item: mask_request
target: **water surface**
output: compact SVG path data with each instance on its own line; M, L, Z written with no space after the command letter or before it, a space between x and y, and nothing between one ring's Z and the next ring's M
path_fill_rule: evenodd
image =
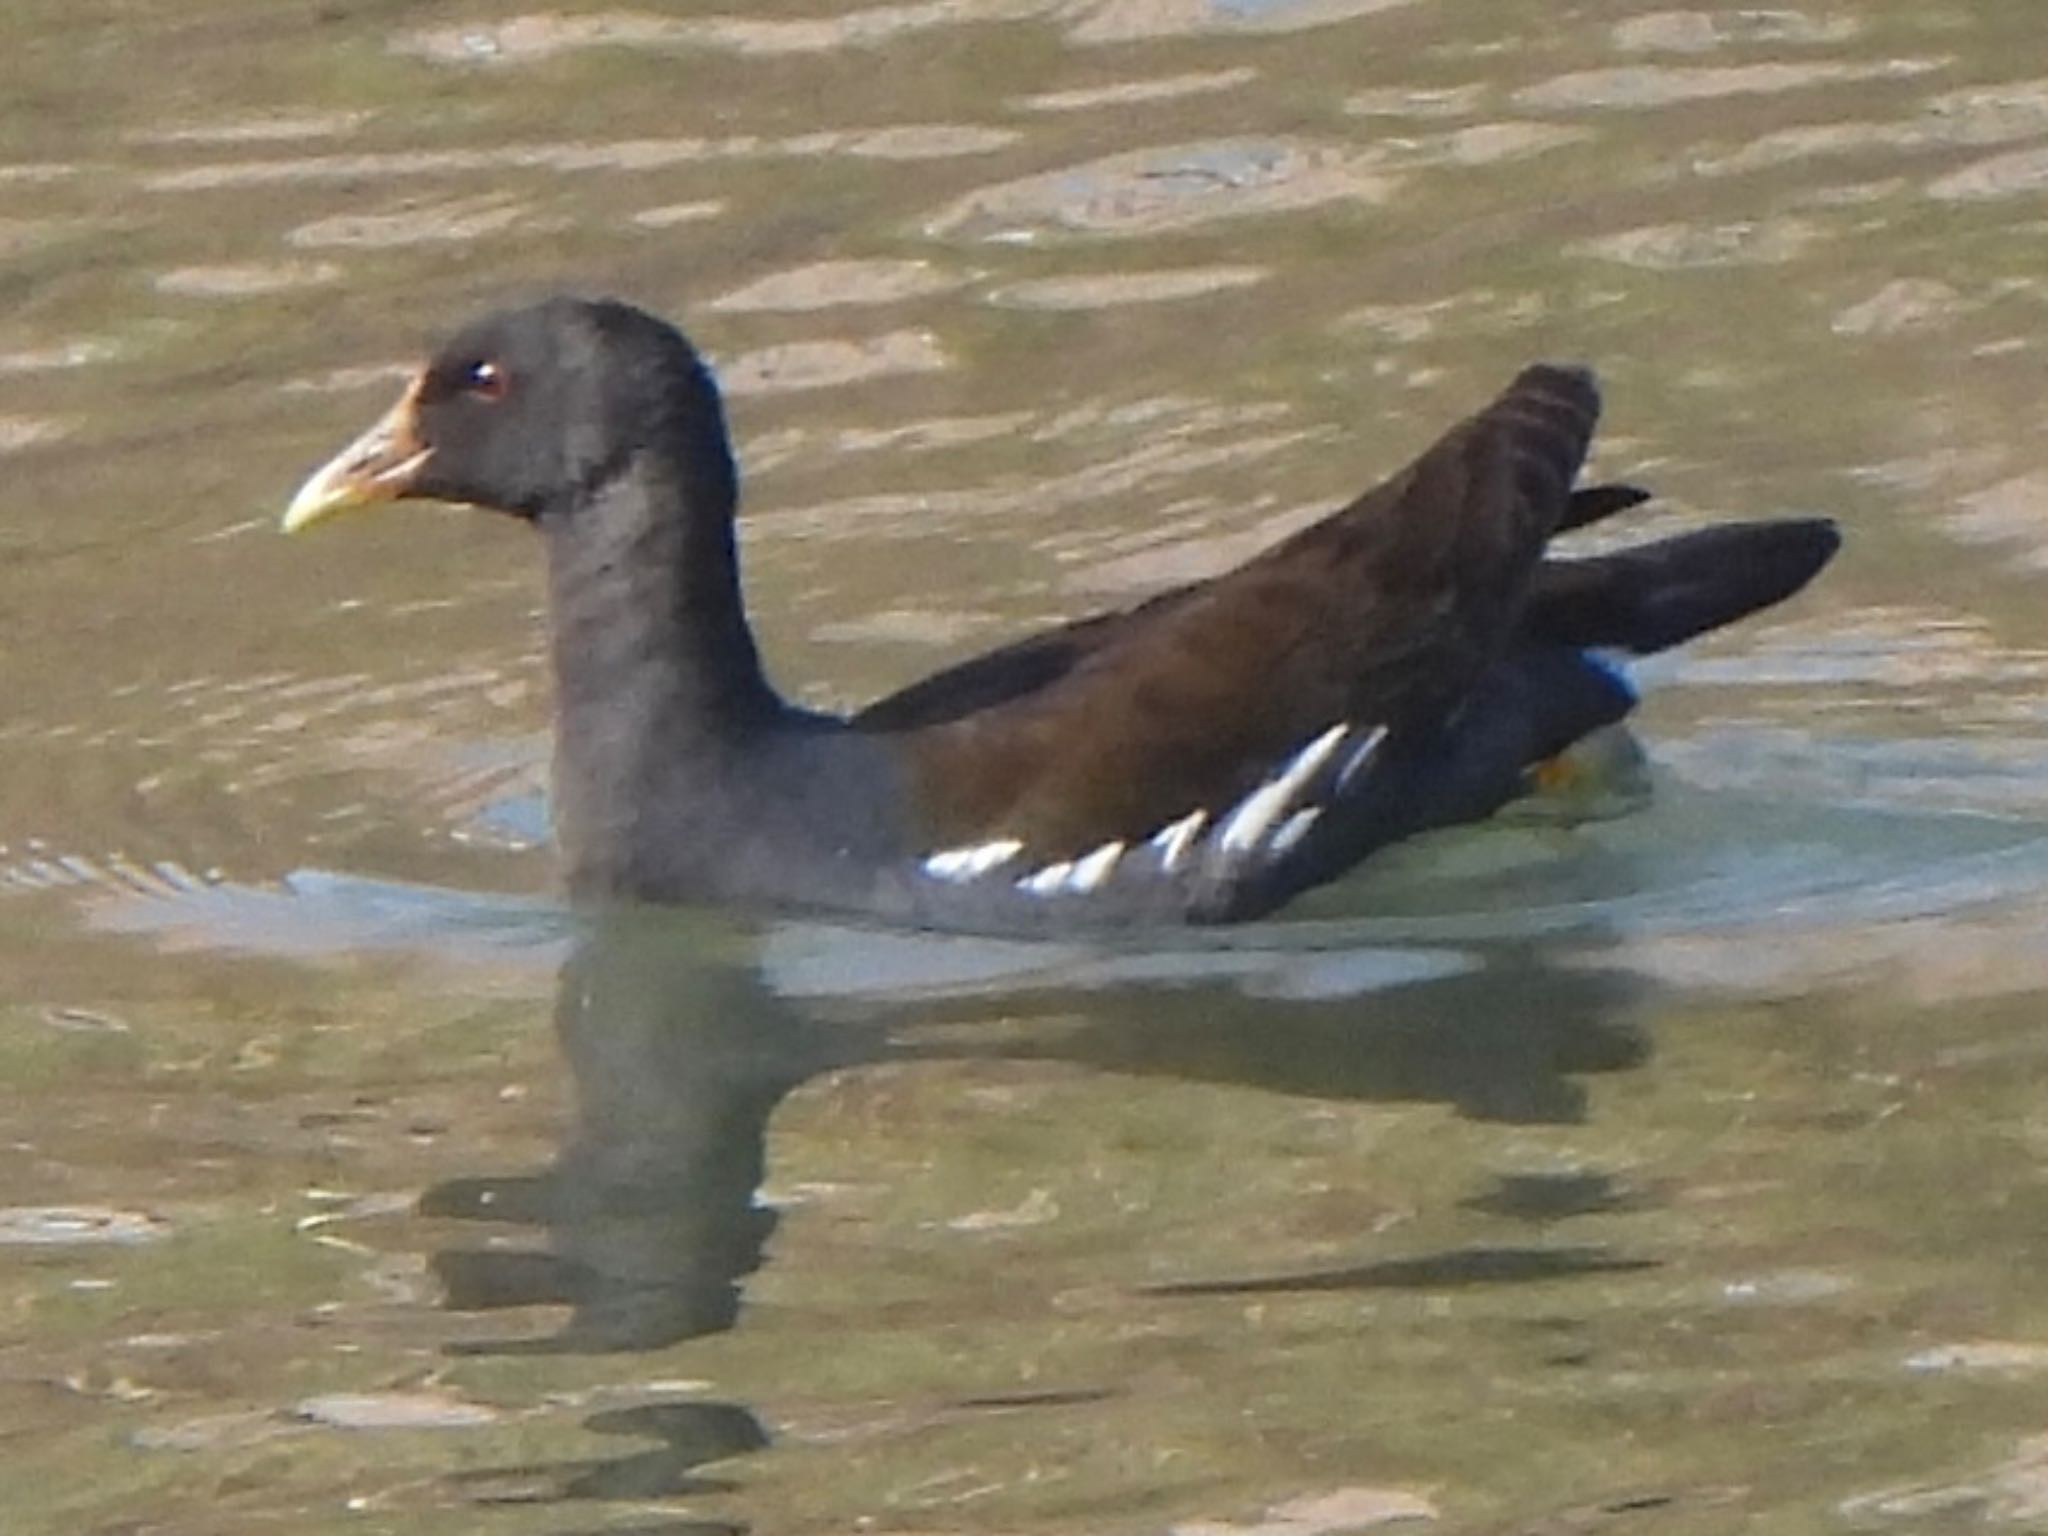
M2048 891L2048 455L2039 426L2048 299L2048 76L2030 7L1897 3L1744 10L1482 0L999 0L698 11L143 2L13 6L0 21L0 623L0 1076L0 1433L12 1531L1244 1533L2038 1529L2048 1517L2041 1087ZM534 550L518 528L468 514L404 509L304 542L271 536L291 486L386 403L409 361L457 316L556 287L621 294L688 322L727 380L747 475L746 576L776 677L808 703L846 706L1025 629L1227 566L1394 466L1534 356L1591 360L1610 390L1598 468L1663 493L1620 537L1715 517L1831 512L1850 546L1809 595L1644 670L1653 803L1621 817L1536 816L1403 849L1276 923L1139 950L994 944L669 914L582 930L552 900L538 813L547 715Z

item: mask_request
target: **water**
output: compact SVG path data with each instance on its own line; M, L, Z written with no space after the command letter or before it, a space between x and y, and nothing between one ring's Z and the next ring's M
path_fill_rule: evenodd
M717 12L17 3L0 20L0 622L0 1446L10 1531L1247 1533L2038 1529L2047 1523L2040 1003L2048 984L2048 620L2042 619L2048 74L2030 7L1892 3L1731 11L1469 0L1006 0ZM1646 670L1653 803L1589 823L1540 815L1399 850L1271 924L1136 949L1003 944L672 914L582 929L548 896L536 549L499 521L409 507L302 541L271 534L290 488L389 401L406 364L456 317L555 287L621 294L688 322L727 380L748 481L746 576L775 675L806 703L847 706L1007 636L1230 564L1384 472L1537 355L1596 362L1610 394L1598 469L1664 493L1630 533L1711 517L1832 512L1850 544L1810 594Z

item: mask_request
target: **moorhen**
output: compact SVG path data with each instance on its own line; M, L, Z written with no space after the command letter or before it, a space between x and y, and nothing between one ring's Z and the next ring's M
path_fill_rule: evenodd
M1595 650L1654 653L1798 591L1838 548L1828 520L1731 522L1587 558L1545 558L1550 538L1648 499L1630 485L1574 488L1600 409L1594 378L1582 368L1535 365L1394 477L1231 572L1041 633L956 665L845 718L791 706L766 681L743 607L733 536L737 483L720 396L709 368L677 329L624 303L563 297L492 315L460 331L418 372L390 412L306 481L283 520L296 531L352 506L406 497L474 504L524 518L545 540L557 716L552 810L571 896L588 901L709 902L818 909L943 930L1035 932L1237 920L1265 914L1398 838L1487 816L1525 790L1542 765L1633 707L1628 681Z

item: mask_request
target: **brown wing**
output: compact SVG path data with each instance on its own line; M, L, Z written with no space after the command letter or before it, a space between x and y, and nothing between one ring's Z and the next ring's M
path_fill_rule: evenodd
M1124 636L1130 628L1154 621L1169 608L1212 584L1208 579L1165 590L1131 608L1091 615L1026 637L948 667L867 705L851 721L865 731L896 732L945 723L1010 701L1056 682L1096 651ZM1577 529L1648 501L1652 493L1632 485L1606 484L1576 488L1557 532ZM1541 602L1551 568L1548 564L1539 572L1531 602ZM1594 643L1624 643L1617 638Z
M1194 808L1229 805L1305 741L1339 721L1401 733L1444 720L1517 627L1530 577L1546 541L1569 513L1571 490L1598 416L1598 394L1587 372L1540 366L1527 369L1492 405L1451 431L1412 465L1352 504L1229 574L1156 600L1122 622L1072 630L1056 674L1005 701L913 731L909 743L933 844L1012 836L1045 855L1075 854L1110 840L1141 837ZM1011 648L1007 665L1021 674L1047 663L1044 640Z

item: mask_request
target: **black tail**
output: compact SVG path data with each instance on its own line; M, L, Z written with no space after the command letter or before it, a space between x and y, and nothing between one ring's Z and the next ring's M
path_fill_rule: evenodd
M1577 647L1609 647L1644 654L1662 650L1778 602L1799 591L1835 554L1841 537L1831 520L1816 519L1725 524L1592 558L1548 560L1538 569L1524 623L1533 635Z
M1645 489L1625 484L1603 484L1579 488L1572 492L1565 515L1557 526L1556 532L1561 533L1582 527L1649 500L1652 494Z

